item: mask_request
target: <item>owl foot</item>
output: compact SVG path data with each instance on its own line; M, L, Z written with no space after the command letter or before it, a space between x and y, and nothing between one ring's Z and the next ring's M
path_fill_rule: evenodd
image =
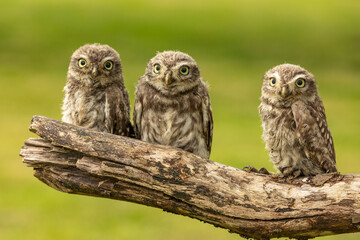
M241 169L249 173L254 172L252 173L257 173L265 175L271 175L268 170L264 168L260 168L259 170L251 166L246 166Z
M271 174L271 179L272 177L273 181L280 183L292 183L294 179L297 180L293 177L295 176L286 176L281 173L277 173L275 174Z

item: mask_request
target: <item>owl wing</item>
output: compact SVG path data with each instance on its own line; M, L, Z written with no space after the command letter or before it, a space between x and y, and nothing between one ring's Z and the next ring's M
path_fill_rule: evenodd
M108 126L109 132L114 134L126 136L130 136L133 130L130 120L130 116L129 112L130 106L128 94L125 87L119 86L114 86L107 89L106 92L106 98L105 109L107 117L106 120L106 125Z
M211 107L210 100L208 93L206 93L204 97L203 95L202 105L202 109L203 125L203 130L206 142L207 148L208 149L210 155L212 145L213 131L213 120L212 111Z
M322 100L318 100L318 107L312 106L306 104L302 101L295 102L292 106L292 110L294 117L296 125L295 131L301 145L303 146L305 154L307 158L314 162L319 168L324 170L324 172L337 172L333 140L326 121L325 111L321 101Z
M135 97L135 101L133 114L133 118L134 128L135 138L140 139L141 139L141 122L143 106L141 99L142 99L141 95L142 92L140 88L141 88L141 79L143 78L139 78L139 83L136 90Z
M128 93L125 87L123 87L122 90L123 95L124 99L123 104L124 102L124 114L126 114L126 126L127 134L124 136L134 137L134 128L130 120L130 102Z

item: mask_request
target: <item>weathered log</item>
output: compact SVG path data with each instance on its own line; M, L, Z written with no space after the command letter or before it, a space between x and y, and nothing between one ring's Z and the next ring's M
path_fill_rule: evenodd
M51 187L64 192L123 200L160 208L166 211L191 217L227 229L244 237L250 237L258 239L267 239L277 237L299 238L303 239L343 233L360 232L360 174L328 174L289 180L244 171L199 157L186 151L166 146L151 144L134 139L90 130L40 116L34 116L29 129L44 139L27 139L20 154L27 165L34 168L36 177Z

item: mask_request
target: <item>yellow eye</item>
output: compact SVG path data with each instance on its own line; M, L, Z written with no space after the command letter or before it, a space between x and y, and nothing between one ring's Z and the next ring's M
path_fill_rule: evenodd
M104 65L105 69L110 70L113 68L113 64L112 61L109 60L105 62Z
M179 71L181 71L179 72L183 75L188 75L189 73L189 67L187 66L182 66Z
M297 79L295 83L297 87L301 88L305 86L305 79L301 78Z
M270 86L275 86L276 82L276 80L273 76L271 79L270 77Z
M159 73L161 68L159 64L155 64L154 67L154 71L155 73Z
M78 63L79 67L83 68L84 67L88 64L87 63L85 59L79 59Z

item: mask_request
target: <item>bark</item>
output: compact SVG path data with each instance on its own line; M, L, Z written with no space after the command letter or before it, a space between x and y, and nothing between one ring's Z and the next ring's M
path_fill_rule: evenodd
M29 129L44 139L27 139L21 150L22 161L34 169L36 177L51 187L63 192L109 198L133 202L159 208L173 213L192 217L248 238L263 239L282 237L305 239L320 236L356 232L360 232L360 174L327 174L291 180L248 172L208 160L203 159L186 151L166 146L147 143L134 139L90 130L40 116L34 116Z

